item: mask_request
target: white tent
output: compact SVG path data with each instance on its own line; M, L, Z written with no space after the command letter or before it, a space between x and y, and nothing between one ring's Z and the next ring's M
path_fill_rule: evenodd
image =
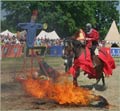
M20 32L20 36L24 36L28 33L26 32L28 31L24 30Z
M110 44L115 43L119 44L120 42L120 35L117 28L115 21L113 21L111 26L105 38L105 41L108 43L112 43Z
M43 39L47 38L47 34L49 34L43 30L37 35L37 37L35 38Z
M42 39L46 39L45 38L52 40L50 39L60 39L60 38L55 31L49 32L44 31L42 30L37 36L36 38Z
M6 30L2 32L1 31L0 35L12 37L17 35L13 33L12 33L8 30Z
M49 39L60 39L60 38L55 31L51 31L53 32L49 32L47 36L48 36Z
M24 30L20 32L18 30L17 35L19 37L25 37L26 33L27 34L26 30Z

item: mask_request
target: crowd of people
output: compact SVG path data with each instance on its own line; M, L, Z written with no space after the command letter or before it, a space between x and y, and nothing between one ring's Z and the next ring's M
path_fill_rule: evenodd
M12 37L2 35L0 36L1 40L1 43L4 44L21 44L19 40L18 40L16 36L12 36Z
M86 25L86 30L84 31L81 29L79 30L77 34L75 34L76 39L80 41L83 41L85 39L87 41L87 45L91 50L91 51L93 54L96 47L98 44L98 42L100 46L104 46L105 45L105 41L100 41L99 38L99 32L93 28L91 24L89 23L87 24ZM34 42L34 46L36 47L43 46L47 46L49 47L59 45L63 46L64 44L63 39L55 39L53 40L45 38L43 39L35 38ZM3 44L13 44L11 45L16 44L25 44L26 40L26 35L22 35L21 37L14 36L10 37L8 34L8 36L0 35L2 45ZM84 35L81 36L82 35L78 35L82 33ZM83 36L84 36L86 37L84 38Z
M63 40L61 39L55 39L49 40L51 39L45 39L47 38L43 39L35 38L34 43L35 48L37 45L37 47L42 46L48 46L49 47L59 45L63 45ZM15 36L10 37L8 36L0 35L2 45L3 44L8 44L12 45L17 44L25 44L26 40L26 38L27 37L23 36L19 38Z
M42 39L36 38L34 42L34 46L47 46L48 47L61 45L62 47L63 43L63 40L61 39L51 39L53 40L47 39Z

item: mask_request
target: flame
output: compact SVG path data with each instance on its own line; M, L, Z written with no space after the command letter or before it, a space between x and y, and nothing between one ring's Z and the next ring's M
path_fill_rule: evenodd
M50 80L44 80L38 79L29 78L25 79L21 79L21 83L22 83L24 89L27 93L28 94L34 97L39 99L44 98L45 98L56 101L57 102L60 104L70 104L83 105L85 106L90 104L91 102L92 101L98 99L93 93L93 92L87 89L79 87L76 87L69 81L68 80L61 83L61 82L54 83Z

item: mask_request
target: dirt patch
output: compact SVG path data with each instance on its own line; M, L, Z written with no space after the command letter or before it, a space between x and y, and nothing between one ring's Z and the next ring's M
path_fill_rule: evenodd
M39 100L34 98L27 95L26 94L23 90L20 84L14 79L15 73L6 73L2 72L1 77L1 109L2 111L11 110L48 110L62 111L60 110L69 111L67 110L76 111L91 111L89 110L98 111L96 110L100 111L107 110L103 108L85 107L78 106L64 105L60 105L56 103L53 101L43 99L39 99ZM120 88L119 84L120 78L120 66L118 66L114 71L112 76L107 78L106 79L107 88L106 90L102 89L101 84L101 83L97 86L95 91L93 92L97 95L101 95L105 97L111 105L109 111L119 111L120 109ZM86 78L83 74L82 72L79 78L78 77L79 85L80 86L90 88L92 89L92 84L95 83L95 80ZM60 67L56 68L57 69L63 71L64 66L61 65ZM67 89L66 92L67 94Z

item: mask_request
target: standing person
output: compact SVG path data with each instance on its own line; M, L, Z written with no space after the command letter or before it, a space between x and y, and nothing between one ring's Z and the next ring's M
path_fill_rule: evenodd
M63 53L62 59L63 58L64 59L65 71L66 72L69 70L72 65L73 61L74 54L72 50L70 44L71 46L70 42L69 42L66 40L63 41L64 47L62 54Z
M94 52L96 48L98 45L99 36L99 32L93 28L92 29L92 25L89 23L87 23L86 26L86 35L87 47L90 48L91 52L91 55L94 55L96 53Z

